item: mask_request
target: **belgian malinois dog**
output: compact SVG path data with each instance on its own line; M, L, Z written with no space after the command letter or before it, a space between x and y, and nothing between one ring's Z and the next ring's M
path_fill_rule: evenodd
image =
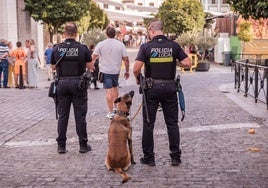
M130 110L132 103L132 99L134 95L134 91L131 91L116 99L114 102L117 108L115 115L111 122L108 133L108 151L106 157L105 163L108 170L113 170L122 177L122 183L126 182L131 178L125 171L129 168L131 164L135 164L133 157L132 144L132 128L130 122L128 118Z

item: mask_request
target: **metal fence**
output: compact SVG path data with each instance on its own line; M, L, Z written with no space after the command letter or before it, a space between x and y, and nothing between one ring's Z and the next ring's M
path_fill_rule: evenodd
M263 59L258 58L254 59L248 59L240 60L236 61L234 65L235 71L235 89L237 89L237 92L244 92L246 98L248 96L254 97L256 103L259 101L264 103L267 107L267 111L268 109L268 59Z

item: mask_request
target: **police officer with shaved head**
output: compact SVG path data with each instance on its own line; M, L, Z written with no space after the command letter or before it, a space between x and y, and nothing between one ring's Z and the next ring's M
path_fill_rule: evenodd
M71 104L73 104L73 108L74 112L76 127L76 131L79 138L79 143L80 147L79 152L81 153L85 153L91 150L91 146L88 144L87 125L86 119L87 109L87 88L85 87L81 89L78 86L82 76L86 70L93 69L92 61L90 52L86 45L81 44L75 40L77 35L77 28L76 24L72 22L67 22L65 26L64 34L66 38L64 42L54 46L51 57L51 61L52 69L56 71L58 78L57 90L58 112L59 117L58 120L58 135L57 139L58 147L58 153L61 154L66 153L66 142L67 138L66 136L69 116Z
M141 164L145 164L151 166L155 166L154 143L153 136L154 124L156 119L156 115L159 104L161 104L167 129L168 134L171 163L172 166L178 166L181 161L180 138L178 123L178 104L177 91L175 79L176 73L176 65L183 67L191 67L191 62L188 56L178 44L164 36L163 29L163 23L159 20L151 20L148 24L148 34L150 41L140 46L139 52L138 52L134 66L133 71L137 79L137 84L140 84L141 80L140 76L142 67L144 66L145 83L146 83L145 89L143 93L145 96L147 109L143 108L143 123L142 146L144 156L140 160Z

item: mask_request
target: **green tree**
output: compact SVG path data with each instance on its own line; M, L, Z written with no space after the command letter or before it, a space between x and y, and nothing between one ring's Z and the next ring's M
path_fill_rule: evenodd
M95 2L91 1L89 1L89 11L87 11L87 14L82 17L79 21L78 23L79 27L78 26L79 40L80 40L82 35L90 30L94 28L105 29L109 23L109 20L107 16L103 10L99 8Z
M254 19L267 18L268 18L268 1L266 0L227 0L227 3L230 4L230 5L234 12L239 13L243 18L248 19L251 17Z
M159 13L155 16L163 21L164 27L166 33L174 33L178 35L191 30L194 28L196 28L201 31L203 29L205 22L205 18L204 20L205 15L202 4L199 1L195 0L167 0L163 2L163 3L159 8Z
M91 20L90 24L89 29L96 28L105 29L109 23L109 20L106 14L103 10L98 7L96 3L92 1L91 3L90 1L90 5L89 9Z
M238 39L242 41L247 42L251 41L253 39L253 35L252 26L251 22L247 21L240 24L240 29L237 36L238 36Z
M59 29L65 22L70 21L76 21L80 20L80 18L84 16L89 9L89 0L24 0L25 2L25 11L29 12L31 17L36 21L40 21L47 26L49 31L50 37L50 41L54 40L53 39L53 35L58 32Z
M84 16L79 20L77 26L78 24L78 28L79 40L80 41L82 34L88 31L90 24L91 16L90 18L90 13L89 10L85 16Z
M95 2L91 1L89 1L89 9L85 15L79 20L79 24L81 27L81 34L88 31L91 28L96 28L105 29L109 22L109 20L107 16L104 11L100 8L99 8Z

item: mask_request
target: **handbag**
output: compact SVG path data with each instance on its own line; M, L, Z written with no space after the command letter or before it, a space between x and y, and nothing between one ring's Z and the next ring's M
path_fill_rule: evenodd
M98 81L101 83L103 83L103 74L104 73L100 72L98 74Z

